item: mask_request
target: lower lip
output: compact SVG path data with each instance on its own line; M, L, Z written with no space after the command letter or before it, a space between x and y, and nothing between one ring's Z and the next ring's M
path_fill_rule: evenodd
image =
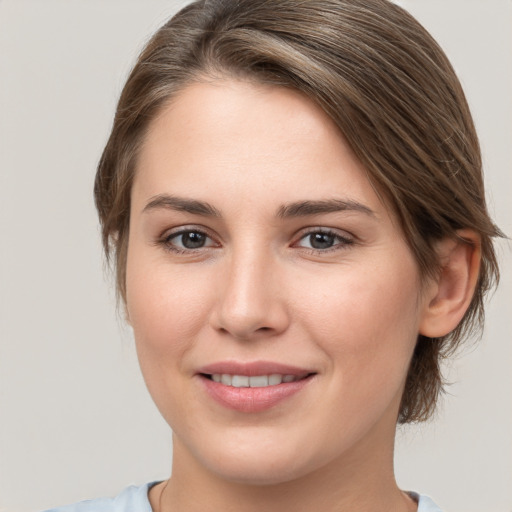
M261 412L270 409L290 397L300 392L307 384L311 382L313 375L297 381L288 383L283 383L272 386L251 388L247 387L235 388L237 387L227 386L200 375L200 378L208 394L217 402L227 408L247 413L252 413Z

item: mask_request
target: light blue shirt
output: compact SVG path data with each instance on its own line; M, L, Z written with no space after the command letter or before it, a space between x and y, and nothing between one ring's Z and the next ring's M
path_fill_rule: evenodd
M75 504L51 509L44 512L153 512L148 497L148 492L150 488L158 482L153 482L142 486L131 486L122 491L119 495L113 498L103 498L83 501ZM441 510L429 497L410 492L410 495L418 501L418 512L441 512Z

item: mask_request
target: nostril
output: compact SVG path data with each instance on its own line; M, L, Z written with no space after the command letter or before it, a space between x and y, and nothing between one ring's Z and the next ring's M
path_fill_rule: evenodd
M223 335L228 334L239 340L249 340L256 336L269 336L282 333L289 326L289 317L285 307L279 299L273 298L263 300L259 298L260 304L248 297L241 296L237 296L221 299L212 311L210 322L215 331Z

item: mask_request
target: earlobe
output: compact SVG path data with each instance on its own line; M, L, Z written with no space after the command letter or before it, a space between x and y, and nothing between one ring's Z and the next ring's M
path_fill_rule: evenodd
M478 278L481 258L481 245L479 235L471 229L457 230L457 238L445 238L438 243L437 250L440 263L439 275L429 284L425 300L424 311L419 328L419 333L427 337L442 337L454 330L461 320L469 306L474 293Z

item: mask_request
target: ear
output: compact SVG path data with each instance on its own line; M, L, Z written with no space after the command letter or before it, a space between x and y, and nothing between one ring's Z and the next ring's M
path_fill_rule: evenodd
M457 238L445 238L439 242L436 247L440 264L440 270L438 276L427 285L424 309L419 328L419 333L427 337L442 337L454 330L460 322L469 306L473 296L478 278L481 258L481 243L479 235L471 229L457 230Z

